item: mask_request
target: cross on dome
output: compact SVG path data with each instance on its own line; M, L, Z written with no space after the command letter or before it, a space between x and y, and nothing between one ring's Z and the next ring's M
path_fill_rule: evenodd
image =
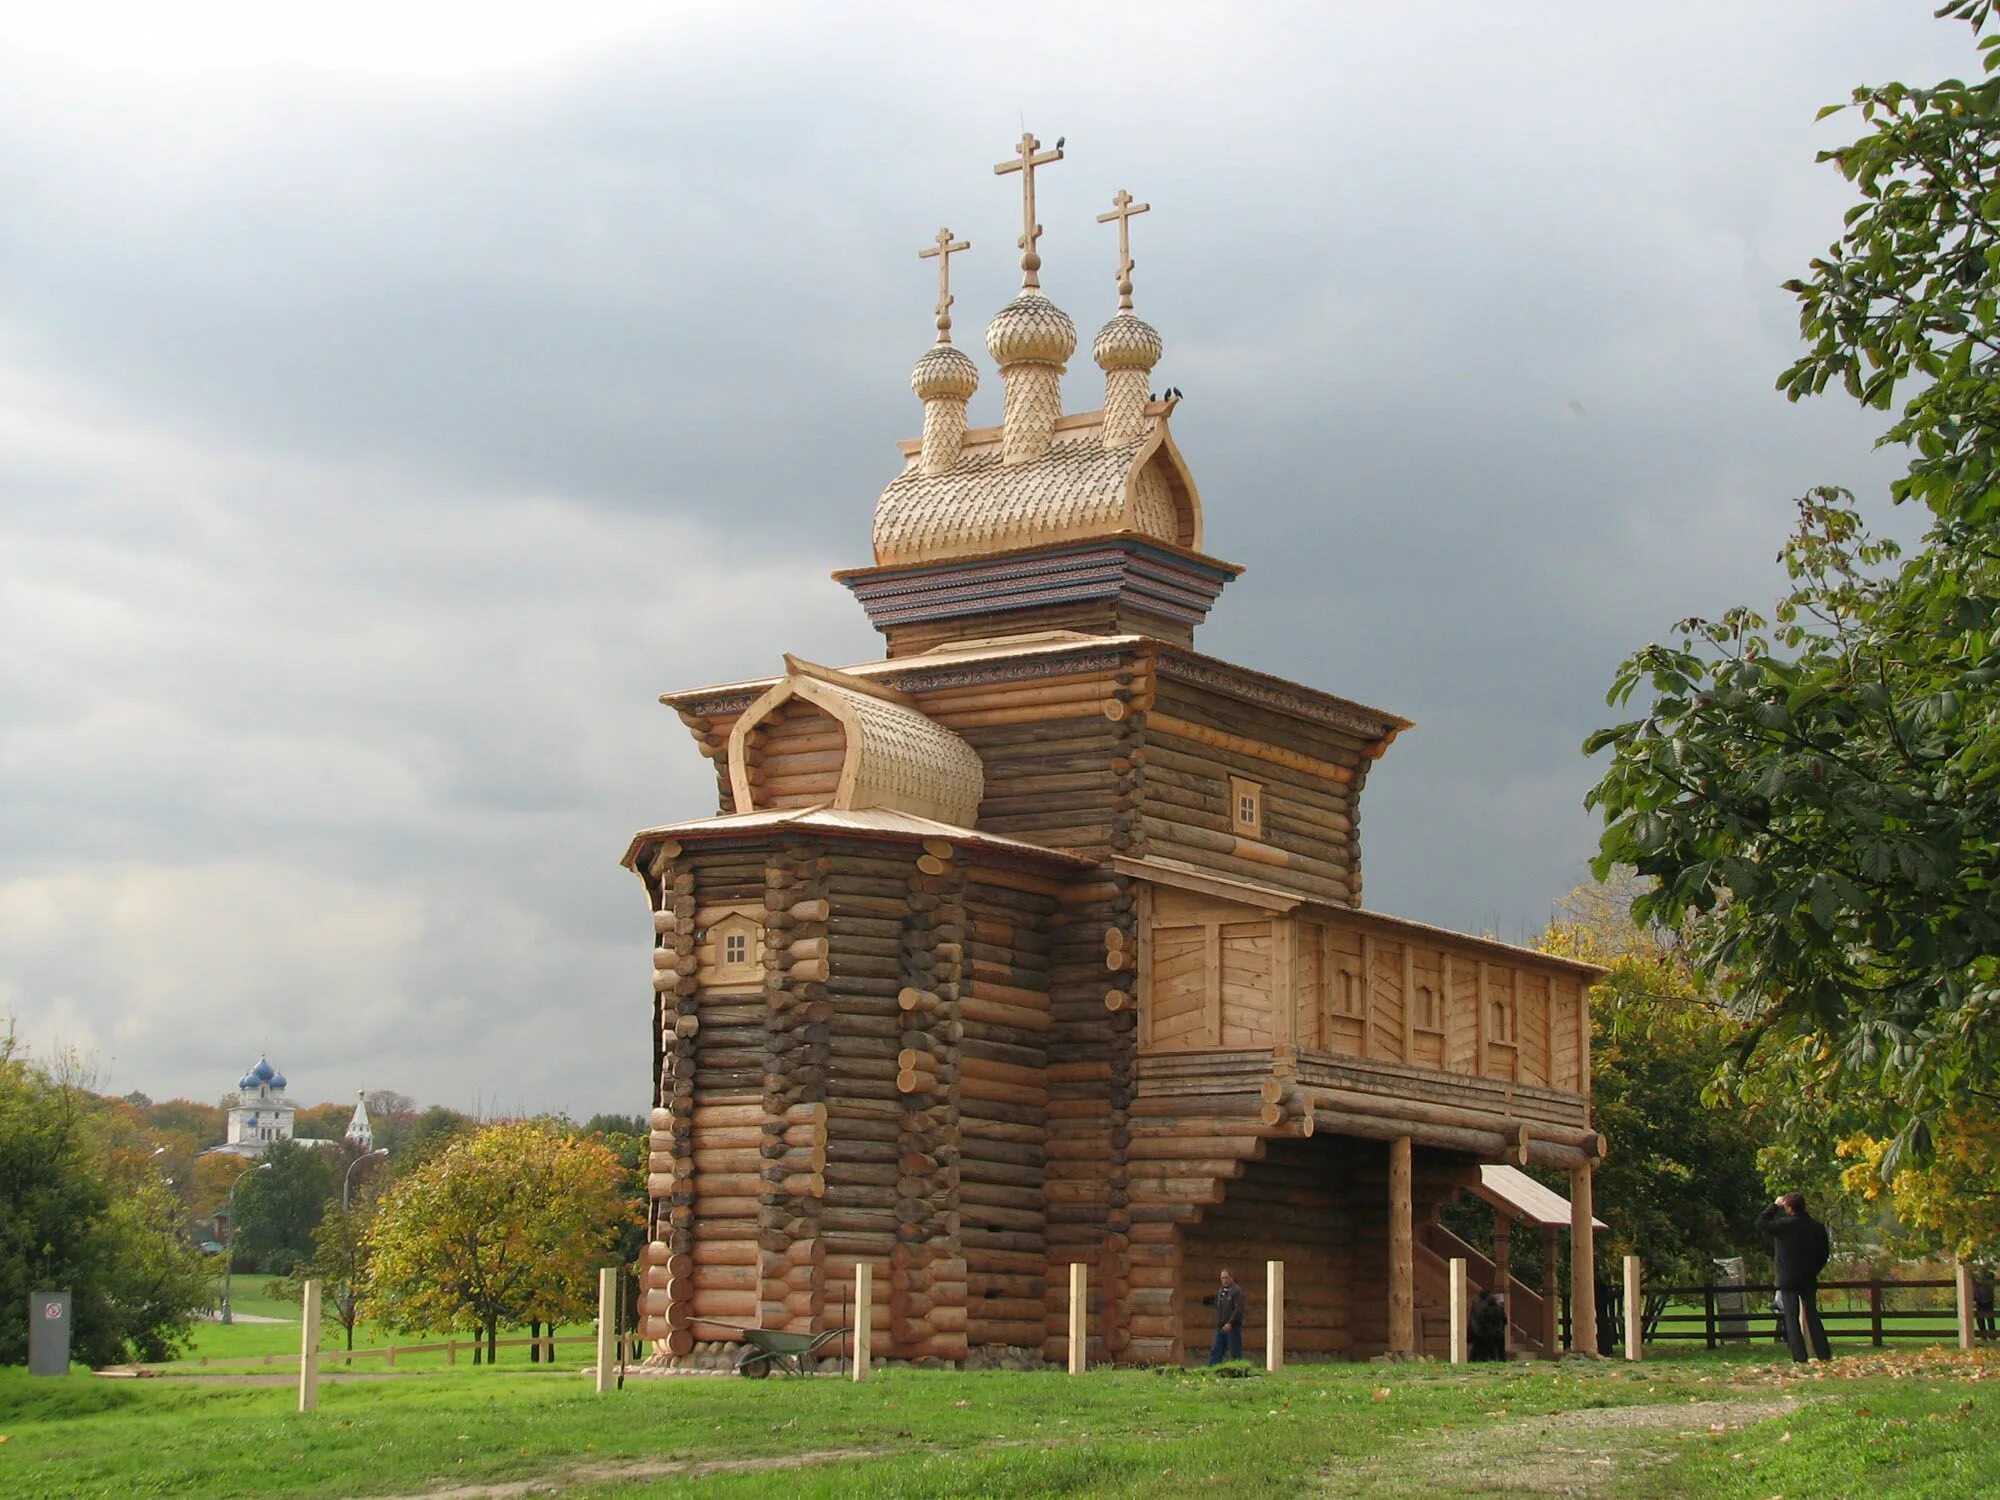
M934 245L918 252L920 258L937 258L939 262L939 298L936 309L936 325L939 343L950 343L951 320L949 311L955 300L949 289L949 261L951 254L971 249L970 241L953 241L949 228L941 227L937 234Z
M1129 219L1151 209L1148 203L1135 203L1128 190L1121 188L1113 199L1113 210L1096 217L1099 223L1118 221L1119 241L1119 263L1117 271L1120 311L1129 311L1133 309L1131 273L1135 265L1129 251Z
M1024 131L1017 149L1017 159L995 164L996 176L1020 171L1023 176L1023 233L1018 242L1022 251L1023 289L1039 288L1038 272L1042 263L1037 250L1037 241L1043 229L1036 221L1034 173L1036 167L1062 160L1064 155L1060 139L1055 148L1044 152L1039 149L1041 144L1031 133Z

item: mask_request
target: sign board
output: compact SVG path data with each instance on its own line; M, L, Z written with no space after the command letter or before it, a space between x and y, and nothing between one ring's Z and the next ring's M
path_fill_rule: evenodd
M35 1291L28 1298L30 1373L34 1375L65 1375L69 1373L70 1353L71 1293L67 1291Z

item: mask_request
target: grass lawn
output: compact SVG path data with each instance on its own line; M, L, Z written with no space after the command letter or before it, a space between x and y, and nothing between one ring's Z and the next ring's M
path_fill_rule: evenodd
M284 1320L280 1322L196 1323L190 1343L174 1364L197 1367L202 1360L239 1360L269 1356L274 1369L288 1365L295 1370L300 1339L298 1303L261 1295L265 1277L238 1276L231 1306L236 1314ZM364 1349L397 1344L412 1346L446 1343L448 1335L391 1331L362 1318L355 1328L354 1347ZM570 1326L554 1331L567 1341L557 1347L558 1362L571 1364L591 1358L588 1326ZM330 1352L346 1348L346 1334L328 1307L323 1307L320 1347ZM396 1369L444 1369L447 1356L442 1354L398 1356ZM525 1345L497 1349L498 1364L532 1368ZM456 1336L460 1345L459 1362L470 1364L471 1334L461 1330ZM383 1368L379 1356L356 1360L353 1368L364 1371ZM503 1330L503 1338L526 1337L522 1330Z
M202 1380L38 1380L0 1370L0 1493L11 1497L404 1495L441 1487L532 1480L567 1494L624 1497L699 1493L705 1496L1177 1496L1470 1496L1546 1493L1642 1500L1865 1496L1870 1500L1971 1500L2000 1490L2000 1361L1934 1354L1851 1357L1812 1375L1748 1358L1678 1357L1635 1367L1609 1363L1501 1367L1309 1366L1238 1381L1136 1371L1061 1374L885 1372L863 1386L837 1380L634 1379L624 1392L600 1398L575 1371L455 1370L322 1385L320 1411L301 1418L290 1386Z

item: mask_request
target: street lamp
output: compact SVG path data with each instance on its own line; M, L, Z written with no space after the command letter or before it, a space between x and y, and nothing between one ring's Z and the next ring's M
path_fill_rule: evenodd
M357 1157L349 1166L343 1177L342 1206L343 1213L349 1210L351 1178L355 1168L364 1162L376 1157L385 1157L388 1153L386 1148L377 1148Z
M224 1215L228 1223L228 1234L225 1243L225 1289L220 1321L226 1325L234 1324L231 1297L233 1282L233 1245L236 1227L233 1204L236 1193L242 1182L257 1171L269 1170L272 1164L268 1162L258 1164L252 1171L241 1174L231 1185L225 1201Z

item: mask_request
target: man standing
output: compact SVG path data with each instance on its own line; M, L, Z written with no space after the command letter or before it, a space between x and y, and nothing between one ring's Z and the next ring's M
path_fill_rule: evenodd
M1781 1325L1794 1362L1805 1362L1811 1356L1830 1361L1831 1349L1816 1305L1817 1280L1830 1255L1830 1239L1824 1226L1807 1213L1803 1195L1795 1190L1780 1195L1756 1220L1756 1229L1772 1237Z
M1221 1271L1219 1288L1214 1300L1214 1336L1209 1364L1214 1367L1225 1359L1239 1360L1243 1358L1242 1331L1245 1314L1245 1300L1242 1288L1236 1284L1230 1272L1226 1269Z

